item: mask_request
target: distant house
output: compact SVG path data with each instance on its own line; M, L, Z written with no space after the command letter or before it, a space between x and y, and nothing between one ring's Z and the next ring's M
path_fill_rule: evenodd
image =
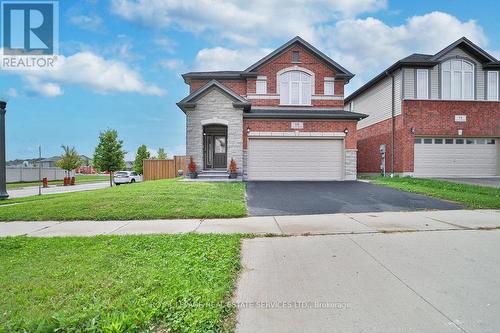
M45 158L41 159L40 161L42 165L42 168L48 168L57 167L56 162L62 158L59 156L51 156L53 157ZM35 166L39 167L38 166L38 162L35 162Z
M134 162L132 161L126 161L125 164L126 165L125 169L129 171L133 170L134 164Z

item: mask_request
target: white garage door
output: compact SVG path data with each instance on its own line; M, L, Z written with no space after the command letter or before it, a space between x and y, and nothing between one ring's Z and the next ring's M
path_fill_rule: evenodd
M484 138L480 139L454 138L416 138L414 146L414 173L416 177L429 177L494 176L497 172L497 140Z
M342 180L343 146L343 140L337 139L264 139L254 138L249 140L248 155L248 169L247 174L249 180Z

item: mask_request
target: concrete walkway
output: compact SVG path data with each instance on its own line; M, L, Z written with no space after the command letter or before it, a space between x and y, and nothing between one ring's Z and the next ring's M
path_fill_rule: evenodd
M63 193L84 191L93 190L109 187L109 182L101 181L102 182L80 184L72 186L56 186L52 185L47 188L42 188L42 195L51 194L58 194ZM38 186L31 186L15 189L8 189L9 198L16 198L32 196L38 195L39 190Z
M0 237L23 235L40 237L69 236L119 235L132 234L171 234L192 232L201 233L242 233L284 235L310 235L361 234L414 231L471 230L500 228L500 210L448 210L444 211L392 212L335 214L291 216L250 217L235 219L209 219L126 221L79 221L57 222L53 221L37 222L0 222Z
M242 240L242 270L238 283L235 300L238 309L236 333L269 332L485 332L498 332L500 325L500 255L500 230L446 230L423 232L327 235L311 237L265 237Z

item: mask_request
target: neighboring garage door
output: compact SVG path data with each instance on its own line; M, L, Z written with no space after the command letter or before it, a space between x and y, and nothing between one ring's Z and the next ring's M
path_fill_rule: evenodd
M343 139L275 139L253 138L249 140L248 155L248 166L247 175L249 180L342 180L343 148Z
M454 138L416 138L414 146L414 175L418 177L438 177L483 176L494 176L497 172L497 140L484 138L480 139Z

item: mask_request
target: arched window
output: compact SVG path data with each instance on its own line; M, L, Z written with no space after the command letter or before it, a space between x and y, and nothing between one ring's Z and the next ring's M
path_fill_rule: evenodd
M280 104L283 105L311 105L312 85L312 75L300 70L290 70L279 75L279 82Z
M442 98L445 99L470 100L474 99L474 65L468 61L460 59L452 59L442 63Z

